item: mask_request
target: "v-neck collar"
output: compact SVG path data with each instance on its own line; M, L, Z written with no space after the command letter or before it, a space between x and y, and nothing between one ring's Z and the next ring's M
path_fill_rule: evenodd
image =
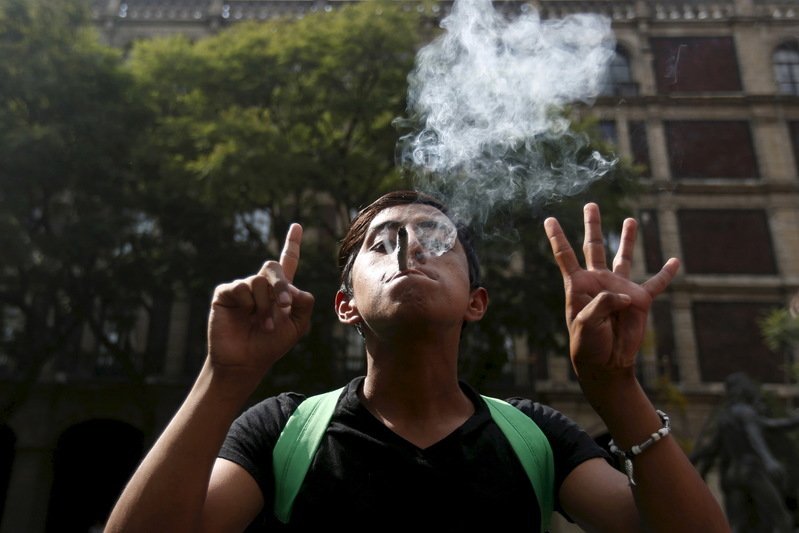
M439 440L424 448L419 447L392 430L370 412L360 399L358 391L366 377L361 376L352 380L347 386L344 398L339 407L343 411L348 412L362 420L367 421L369 425L379 428L375 430L380 432L393 442L401 444L403 447L410 448L417 453L426 454L434 454L438 449L447 447L448 443L459 440L463 436L481 426L492 417L482 397L470 386L462 381L458 381L461 389L474 406L474 412L459 426Z

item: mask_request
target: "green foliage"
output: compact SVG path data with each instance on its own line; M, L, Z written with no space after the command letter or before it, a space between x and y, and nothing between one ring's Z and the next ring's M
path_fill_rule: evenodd
M181 38L144 42L132 51L131 67L163 118L154 134L170 144L165 152L162 148L158 167L170 172L185 171L209 196L223 195L229 199L257 191L255 203L302 197L308 190L326 192L338 203L349 206L363 204L379 191L398 183L393 167L394 132L390 122L404 106L405 81L417 42L416 17L387 4L368 2L327 13L310 14L302 19L238 25L191 46Z
M297 220L305 225L306 239L296 284L317 296L311 334L273 372L265 388L328 389L339 376L336 361L344 351L340 325L328 308L337 289L336 246L353 212L387 190L411 186L394 165L394 149L398 134L391 122L405 111L407 80L417 49L432 31L416 12L387 1L369 1L289 20L238 24L197 42L175 36L136 43L128 58L98 42L82 3L35 0L0 0L0 243L5 257L0 272L0 303L6 314L1 347L32 384L45 363L92 377L97 354L81 354L78 338L87 326L129 379L143 384L149 363L135 358L131 338L142 309L154 324L165 318L154 302L173 300L178 293L193 303L189 376L203 354L203 325L212 288L218 283L252 274L266 258L277 257L287 226ZM511 207L494 215L505 237L480 244L487 285L495 302L485 321L469 327L462 373L478 385L496 378L505 359L508 335L524 335L536 353L564 352L562 284L541 226L544 217L556 214L575 244L581 236L581 203L589 199L600 202L607 227L618 227L624 211L617 200L632 190L633 169L626 163L578 197L534 209ZM590 121L576 123L593 140L590 148L608 152ZM2 401L6 415L22 397L17 389Z
M799 317L786 308L779 308L773 310L759 321L759 326L765 342L769 349L779 354L788 354L799 345ZM794 381L799 379L799 363L794 361L792 367L784 369L787 376L791 376ZM792 359L786 356L786 363Z
M137 165L149 213L158 223L163 247L174 251L166 270L173 279L181 278L198 301L206 305L211 288L219 282L253 273L265 259L278 256L286 228L295 220L304 224L306 236L297 284L314 293L321 309L314 315L312 332L277 371L299 376L306 388L331 380L335 357L344 350L334 314L324 311L337 290L336 243L354 208L364 205L383 192L403 185L392 163L396 133L390 122L405 108L406 78L420 40L418 15L387 2L365 2L332 11L309 14L302 18L238 24L194 44L180 37L140 42L133 48L128 65L157 120L138 149ZM254 213L262 213L269 221L260 233L241 222Z
M568 338L563 311L565 304L562 279L543 229L543 221L550 216L557 217L579 258L583 236L583 206L587 201L600 204L607 243L610 232L620 232L623 219L634 215L628 202L640 189L636 168L629 161L619 160L609 173L580 194L566 198L558 198L537 207L520 202L494 212L487 224L492 233L483 236L480 251L484 281L493 302L484 320L467 329L468 347L462 358L465 377L477 385L498 379L503 366L511 356L507 338L520 336L525 339L529 352L538 358L563 357L568 354ZM601 138L596 120L589 118L572 120L572 129L587 136L590 142L581 150L584 156L595 150L608 159L613 159L615 148ZM613 258L613 251L607 248L608 262ZM533 379L543 379L547 376L537 375Z
M799 317L791 315L790 311L784 308L780 308L772 311L761 320L759 324L766 344L773 351L778 352L790 348L799 344Z
M101 343L108 340L104 330L130 327L137 309L143 305L143 278L137 273L146 272L147 254L139 254L143 237L138 231L139 211L128 195L134 186L129 149L146 114L136 103L130 78L122 67L120 54L99 44L81 3L3 0L0 4L0 183L0 247L5 255L0 273L0 300L5 314L16 317L13 328L4 331L2 349L23 376L19 392L0 398L0 419L8 413L45 362L51 361L57 369L64 360L81 357L76 339L84 326L94 331Z

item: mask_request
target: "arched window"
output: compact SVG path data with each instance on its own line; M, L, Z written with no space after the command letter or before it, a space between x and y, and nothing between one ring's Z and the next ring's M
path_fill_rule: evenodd
M634 82L630 66L629 54L623 49L617 46L616 52L609 66L607 78L601 93L602 96L638 96L638 85Z
M14 461L16 450L16 436L11 428L4 424L0 424L0 522L2 521L3 513L5 507L11 475L11 469Z
M53 454L52 467L53 478L45 530L49 532L101 530L116 500L141 459L144 451L144 432L124 422L107 419L94 419L78 423L68 428L60 436Z
M793 42L780 45L775 51L773 55L773 61L778 94L782 94L799 95L799 42Z

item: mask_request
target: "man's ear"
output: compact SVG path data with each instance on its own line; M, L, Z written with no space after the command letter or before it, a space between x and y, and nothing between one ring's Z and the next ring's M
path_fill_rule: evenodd
M464 320L467 322L475 322L481 320L487 310L489 303L489 298L487 290L483 287L479 287L471 291L469 303Z
M340 290L336 293L335 300L335 310L340 322L347 325L356 325L362 321L354 299L342 291Z

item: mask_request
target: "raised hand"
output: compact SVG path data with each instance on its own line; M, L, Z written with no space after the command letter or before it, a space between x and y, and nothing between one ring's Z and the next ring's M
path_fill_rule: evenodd
M585 236L583 250L586 266L582 269L573 250L556 219L548 218L544 223L554 256L563 277L566 299L566 318L570 339L570 355L575 371L581 379L603 379L619 372L632 369L635 363L635 356L643 340L648 312L655 297L665 290L679 269L679 261L674 258L668 260L659 273L640 285L630 279L633 252L638 223L633 219L626 219L623 224L619 248L609 271L606 261L599 207L590 202L584 209Z
M210 363L215 370L234 374L257 383L274 363L287 353L308 330L314 299L310 293L302 291L292 284L299 263L302 234L302 226L293 223L289 229L279 261L268 260L256 275L218 286L215 290L210 313L208 338Z

